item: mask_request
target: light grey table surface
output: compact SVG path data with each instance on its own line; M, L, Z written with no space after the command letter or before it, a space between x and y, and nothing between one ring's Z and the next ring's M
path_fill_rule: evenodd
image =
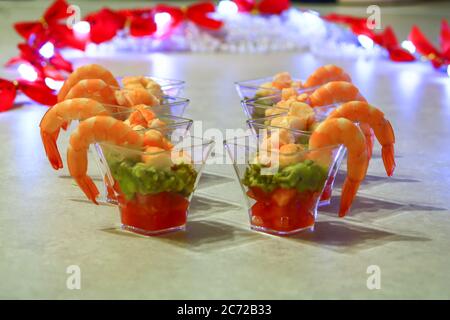
M47 162L40 140L38 123L47 108L28 103L0 115L0 298L54 298L58 299L137 298L183 299L255 298L278 299L321 298L450 298L450 212L449 208L450 164L450 79L427 65L397 64L382 60L338 60L331 58L317 58L306 51L260 55L202 54L181 53L138 55L120 55L104 58L75 60L77 65L93 61L104 64L117 74L149 74L188 81L184 96L192 99L186 115L203 122L204 128L245 128L245 118L233 85L233 81L263 77L286 69L303 78L324 63L335 63L345 68L368 100L383 110L395 127L397 167L394 177L386 179L378 145L368 173L349 215L344 219L337 218L339 192L335 193L332 205L321 209L314 233L282 238L250 231L241 191L230 166L209 166L192 202L187 231L159 237L147 238L120 231L118 209L112 206L88 204L65 170L54 172ZM405 34L412 23L418 23L437 35L437 24L450 7L420 6L386 8L391 24L400 21L400 32ZM1 63L16 52L12 46L19 40L10 29L11 21L35 17L43 3L22 2L14 9L11 3L0 3ZM66 267L77 264L81 269L81 290L68 290ZM366 268L375 264L381 269L381 290L368 290ZM60 150L65 150L67 134L60 138ZM88 11L101 5L82 3ZM348 8L349 12L365 12L361 9ZM332 11L334 7L319 7L325 11ZM115 1L112 6L126 6ZM3 70L2 76L11 76Z

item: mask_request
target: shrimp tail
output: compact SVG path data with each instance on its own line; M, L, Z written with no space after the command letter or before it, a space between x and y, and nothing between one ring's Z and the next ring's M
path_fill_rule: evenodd
M388 176L392 176L396 167L394 155L394 148L393 144L389 144L391 145L386 145L382 146L382 157L386 172Z
M351 179L347 178L344 183L343 190L342 188L341 201L340 206L339 217L343 217L346 215L350 208L354 198L355 197L359 187L360 183L359 181L355 181Z
M75 178L76 182L85 194L89 200L91 200L93 203L98 205L98 203L96 199L99 194L99 192L96 186L90 177L86 176L82 177L79 177Z
M63 163L60 155L58 149L57 144L56 142L59 134L59 130L58 130L53 133L49 133L41 129L41 136L46 154L53 168L56 170L63 168Z

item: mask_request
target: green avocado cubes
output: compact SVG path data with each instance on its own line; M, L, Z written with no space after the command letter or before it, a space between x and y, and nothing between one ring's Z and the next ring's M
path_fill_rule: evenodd
M113 177L120 187L120 189L127 199L132 199L137 192L144 195L151 194L156 194L162 192L174 192L179 193L185 196L189 196L193 191L195 184L197 173L191 165L185 164L175 165L168 171L156 169L141 162L135 162L128 160L119 161L112 158L108 163Z
M311 191L320 191L323 187L326 180L328 172L321 166L310 160L306 160L283 168L273 175L262 175L261 172L262 165L258 164L252 164L247 167L243 180L243 184L248 187L258 187L267 192L271 192L277 188L296 188L298 192Z

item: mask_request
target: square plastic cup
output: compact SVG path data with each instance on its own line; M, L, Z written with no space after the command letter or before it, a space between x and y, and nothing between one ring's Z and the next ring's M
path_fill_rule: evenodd
M177 96L181 95L185 87L185 81L179 80L169 79L150 76L145 76L145 78L148 78L153 80L158 83L161 87L161 89L166 96ZM123 77L120 77L116 78L121 86L122 86L122 81Z
M188 135L194 120L174 116L166 114L161 115L157 115L157 118L162 121L161 125L153 127L152 130L160 131L167 139L176 141ZM112 188L114 184L113 180L107 174L108 170L106 160L99 151L98 144L93 147L97 150L93 154L102 177L104 190L101 196L103 201L113 204L117 204L117 198ZM115 118L124 121L130 114L129 107L127 111L114 113L113 115ZM144 132L149 129L140 131Z
M275 115L273 116L251 120L247 120L247 123L250 128L252 133L257 137L267 133L270 134L279 130L282 129L289 131L294 138L295 142L304 145L308 145L311 134L311 132L292 129L288 129L270 125L271 121L272 120L285 115ZM337 158L332 167L323 192L320 198L319 206L325 206L330 204L334 183L335 179L346 153L346 148L343 146L339 146L337 154ZM318 111L319 113L316 117L322 118L322 113L327 113L329 107L324 107L323 111Z
M340 146L332 146L311 150L305 150L287 153L281 153L277 150L264 150L261 146L261 138L250 135L224 141L225 147L231 159L247 203L251 229L277 235L289 235L308 230L313 230L317 215L317 211L320 197L325 187L331 171L338 158Z
M171 140L175 147L171 151L147 152L105 143L97 144L96 148L100 156L105 162L106 174L111 181L111 187L117 200L123 229L143 235L150 236L186 229L189 205L201 175L205 163L211 152L214 142L200 138L186 136Z

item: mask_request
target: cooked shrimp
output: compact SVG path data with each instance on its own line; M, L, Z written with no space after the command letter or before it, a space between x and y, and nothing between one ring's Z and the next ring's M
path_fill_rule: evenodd
M329 105L337 103L341 103L351 101L366 101L359 92L359 90L352 83L343 81L333 81L323 85L314 91L309 97L309 102L312 107Z
M309 119L308 117L303 117L293 116L287 115L289 116L280 116L276 117L270 121L270 125L276 127L288 129L293 129L297 130L306 131L308 127L308 123Z
M282 146L281 146L279 154L279 166L281 167L285 167L299 162L305 159L305 155L302 151L306 150L305 149L302 145L290 143Z
M337 103L343 103L351 101L366 101L364 97L360 94L358 89L352 83L343 81L332 81L323 85L317 89L309 96L308 100L311 106L315 107L329 105ZM371 128L366 124L362 123L360 127L367 139L366 140L367 147L369 151L369 157L371 157L373 146L373 132Z
M109 113L102 104L94 100L86 98L77 98L60 102L47 110L40 123L40 131L42 140L46 154L53 168L57 170L63 167L63 165L56 142L62 125L72 120L83 120L96 115L103 115Z
M105 104L116 105L117 103L114 94L115 90L110 86L106 84L103 80L99 79L85 79L81 80L71 88L64 99L64 100L76 98L89 98Z
M100 79L104 81L108 85L115 87L120 87L118 83L110 71L101 66L97 64L89 64L80 67L76 69L73 73L72 72L64 83L57 96L58 102L63 101L67 94L74 85L80 81L86 79Z
M160 100L147 90L145 88L141 88L137 87L138 88L116 90L115 97L119 105L130 107L141 104L144 104L150 106L155 106L160 104Z
M341 68L332 64L322 66L315 70L308 78L304 83L304 87L310 88L319 86L327 83L333 81L342 81L351 82L350 76Z
M142 127L147 128L151 122L155 119L156 115L144 105L139 105L134 107L135 111L133 111L130 115L127 120L127 124L128 124L133 127L139 125L144 126Z
M368 162L367 150L364 136L359 128L350 120L343 118L335 118L326 120L319 125L312 134L309 142L309 146L312 150L323 147L344 144L348 151L347 162L347 176L342 191L339 216L343 217L348 211L352 203L361 182L364 178L367 172ZM318 152L309 152L312 158L323 156L323 151L318 150Z
M346 118L352 121L355 121L369 125L372 130L373 130L378 141L382 146L382 157L386 172L388 176L392 176L395 168L394 145L395 141L395 137L393 129L390 123L381 111L365 102L354 101L352 102L348 102L343 104L331 112L328 118Z
M122 78L122 82L125 88L129 89L130 88L136 88L140 87L149 90L151 94L152 94L156 97L161 101L163 98L164 93L163 92L160 85L154 80L148 77L142 76L127 76Z
M68 168L71 175L88 198L97 205L96 198L99 192L93 181L87 174L87 166L88 162L87 155L89 145L95 142L105 142L137 148L141 147L143 143L143 135L133 130L121 121L109 116L95 116L82 121L77 128L71 135L70 142L67 153Z
M291 87L292 81L292 79L289 73L287 72L282 72L277 74L276 74L273 79L272 84L274 87L280 90L284 88L288 88Z
M147 147L152 146L161 148L165 150L169 150L173 148L173 144L167 139L164 136L160 131L153 129L151 129L144 132L143 145Z
M122 81L123 86L127 88L130 87L135 87L139 86L140 87L144 87L143 80L144 77L142 76L124 76L121 81Z

